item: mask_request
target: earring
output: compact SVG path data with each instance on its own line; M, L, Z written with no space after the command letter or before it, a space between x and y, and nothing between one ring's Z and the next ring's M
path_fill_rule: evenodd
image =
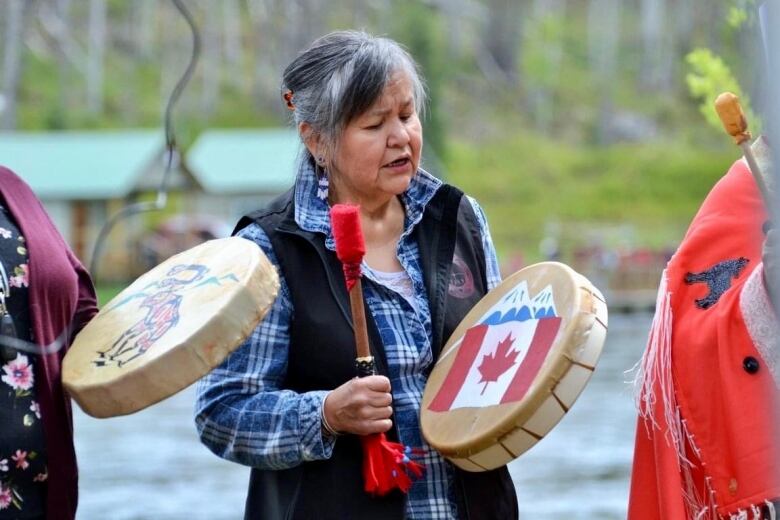
M318 180L317 197L322 200L327 200L329 193L329 181L327 175L323 173L323 175L319 176Z
M329 193L329 182L327 172L324 166L325 161L323 156L319 155L316 160L318 173L318 178L317 197L321 200L327 200Z

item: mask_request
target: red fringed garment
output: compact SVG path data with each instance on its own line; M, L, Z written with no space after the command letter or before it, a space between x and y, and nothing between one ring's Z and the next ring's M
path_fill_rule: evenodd
M696 215L682 243L664 273L651 335L638 379L640 405L629 506L629 520L738 519L762 518L771 508L767 502L780 497L780 472L777 427L777 396L780 361L778 357L778 326L761 277L762 225L768 219L758 190L744 161L740 159L715 186Z

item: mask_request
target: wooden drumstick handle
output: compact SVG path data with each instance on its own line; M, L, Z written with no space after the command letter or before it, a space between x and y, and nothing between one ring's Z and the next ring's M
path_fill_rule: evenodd
M374 365L369 346L361 280L361 263L365 253L365 246L360 222L359 205L337 204L331 208L331 218L333 234L337 256L342 263L349 295L356 347L356 367L359 378L374 374Z
M365 312L363 301L362 288L361 280L358 279L353 287L349 292L350 296L351 311L353 318L354 329L356 344L356 353L358 358L371 357L368 339Z
M750 146L751 133L748 129L748 123L740 104L738 96L730 92L724 92L718 96L715 102L715 108L727 133L732 136L735 142L742 150L751 172L760 191L766 208L771 218L775 221L771 201L771 196L765 182L763 175Z

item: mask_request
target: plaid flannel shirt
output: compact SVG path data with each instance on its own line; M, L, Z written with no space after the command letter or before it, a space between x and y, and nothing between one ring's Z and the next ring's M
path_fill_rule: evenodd
M282 388L287 365L291 318L294 312L287 283L281 278L280 292L270 311L241 347L228 357L224 363L200 381L197 388L196 423L203 443L216 454L226 459L261 469L285 469L309 461L329 458L337 439L321 434L321 407L327 390L298 393ZM442 183L421 169L402 198L406 212L405 224L398 246L398 259L412 282L418 311L398 293L381 284L364 268L364 296L380 334L386 354L392 390L395 419L401 442L409 446L424 448L425 475L415 482L408 494L406 513L409 519L435 519L458 518L452 494L452 467L422 439L419 421L420 407L428 370L432 363L431 335L432 325L417 244L411 237L412 229L420 222L425 207ZM295 220L303 230L325 234L327 248L335 251L327 202L317 197L317 180L312 168L305 163L296 179ZM469 198L481 227L482 244L485 253L488 287L493 289L500 281L498 263L485 216L477 202ZM275 266L278 262L268 237L256 223L240 231L239 235L257 243Z

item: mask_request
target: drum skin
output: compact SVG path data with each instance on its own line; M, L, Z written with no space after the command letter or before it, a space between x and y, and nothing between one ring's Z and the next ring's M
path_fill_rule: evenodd
M447 342L426 386L423 398L421 417L422 432L429 444L460 468L470 471L486 471L505 465L532 447L554 427L571 407L591 377L601 353L607 330L607 306L601 293L585 278L564 264L553 262L544 262L527 267L510 276L485 296L466 316Z
M143 275L104 306L96 316L76 337L63 362L63 385L86 413L95 417L109 417L133 413L162 400L188 386L217 366L246 339L269 310L278 292L279 282L276 270L256 244L242 238L233 237L209 241L172 257Z

